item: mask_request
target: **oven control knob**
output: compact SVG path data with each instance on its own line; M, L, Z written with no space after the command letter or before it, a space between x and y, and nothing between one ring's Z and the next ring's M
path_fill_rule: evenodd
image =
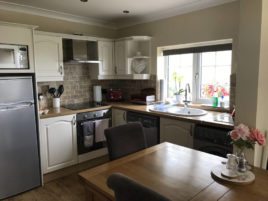
M84 114L84 119L87 119L88 117L87 113L85 116Z
M93 117L96 118L97 116L97 114L94 114Z

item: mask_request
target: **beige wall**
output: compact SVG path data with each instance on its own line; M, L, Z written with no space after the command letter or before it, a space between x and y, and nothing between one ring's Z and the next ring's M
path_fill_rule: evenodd
M31 24L39 26L39 30L51 32L68 33L68 34L77 33L82 33L86 35L111 38L128 36L133 35L149 35L153 37L152 42L152 66L151 73L156 75L156 63L157 47L162 46L181 44L215 40L233 38L234 40L234 50L236 47L236 43L238 34L239 12L239 3L236 2L231 3L178 16L149 23L142 24L117 30L95 26L70 22L39 16L35 16L27 14L9 11L0 10L0 21L7 21L17 23ZM233 65L235 73L236 65L236 54L234 54Z
M262 3L262 13L261 34L260 56L259 65L258 93L257 108L257 117L256 126L260 129L267 134L268 126L268 120L267 116L268 112L268 62L268 2L267 0L263 0ZM262 159L260 157L256 157L255 161L256 165L261 163L260 159ZM261 151L262 150L258 148L255 154L260 156ZM266 158L268 154L268 149L266 149ZM266 164L263 164L263 167L266 167Z
M238 62L237 77L236 100L236 122L242 122L252 127L256 126L257 95L258 83L260 45L261 18L261 0L240 0L240 20L239 31Z
M117 36L122 37L132 35L148 35L152 36L152 56L153 54L152 63L152 73L156 75L156 63L157 47L162 46L174 45L181 44L199 42L223 39L232 38L235 40L235 47L238 33L239 15L239 1L219 6L174 17L149 23L142 24L134 26L127 28L120 29ZM236 60L233 65L236 66ZM236 57L236 53L234 56Z
M0 21L5 21L9 22L26 24L35 25L39 26L38 30L46 31L50 32L65 33L70 34L77 33L81 33L86 35L102 37L113 38L116 36L116 30L110 28L106 28L102 27L78 23L61 20L45 17L27 14L17 12L9 11L5 11L0 9Z
M268 39L268 0L240 0L240 18L239 33L238 58L239 56L237 73L236 106L237 115L236 118L236 122L242 122L249 125L251 127L257 127L263 132L267 133L268 124L268 120L267 116L268 112L268 107L267 103L268 97L268 93L267 89L268 83ZM262 147L258 146L255 146L254 152L248 152L247 159L256 166L260 166L262 157Z

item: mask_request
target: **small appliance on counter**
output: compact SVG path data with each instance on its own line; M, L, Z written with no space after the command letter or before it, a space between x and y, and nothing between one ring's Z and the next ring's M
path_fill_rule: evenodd
M156 93L154 88L146 88L142 89L140 94L137 94L131 95L131 100L130 102L135 104L148 105L153 104L155 101L155 93Z
M102 101L102 90L101 86L93 86L93 101L96 103L101 103Z
M123 94L121 90L122 89L109 89L107 92L107 100L110 101L122 101L123 99Z

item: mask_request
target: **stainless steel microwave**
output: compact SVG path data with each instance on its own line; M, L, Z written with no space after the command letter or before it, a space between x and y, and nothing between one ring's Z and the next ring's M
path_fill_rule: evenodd
M22 45L4 44L0 44L0 69L29 69L28 52L28 46L26 45Z

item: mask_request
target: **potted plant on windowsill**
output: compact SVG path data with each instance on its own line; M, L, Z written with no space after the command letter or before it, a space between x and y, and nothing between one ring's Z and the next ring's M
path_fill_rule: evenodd
M203 92L204 96L211 99L212 107L216 108L217 107L225 107L224 101L224 97L229 96L229 92L227 91L225 87L218 84L208 84L204 86L204 88Z
M174 94L177 102L180 103L182 102L183 98L182 99L182 94L184 91L184 89L181 89L181 83L183 79L183 76L176 72L174 72L173 75L173 79L175 83L175 92Z
M178 89L180 90L174 93L174 94L176 98L176 101L179 103L181 103L183 99L183 95L181 94L185 91L182 89Z

